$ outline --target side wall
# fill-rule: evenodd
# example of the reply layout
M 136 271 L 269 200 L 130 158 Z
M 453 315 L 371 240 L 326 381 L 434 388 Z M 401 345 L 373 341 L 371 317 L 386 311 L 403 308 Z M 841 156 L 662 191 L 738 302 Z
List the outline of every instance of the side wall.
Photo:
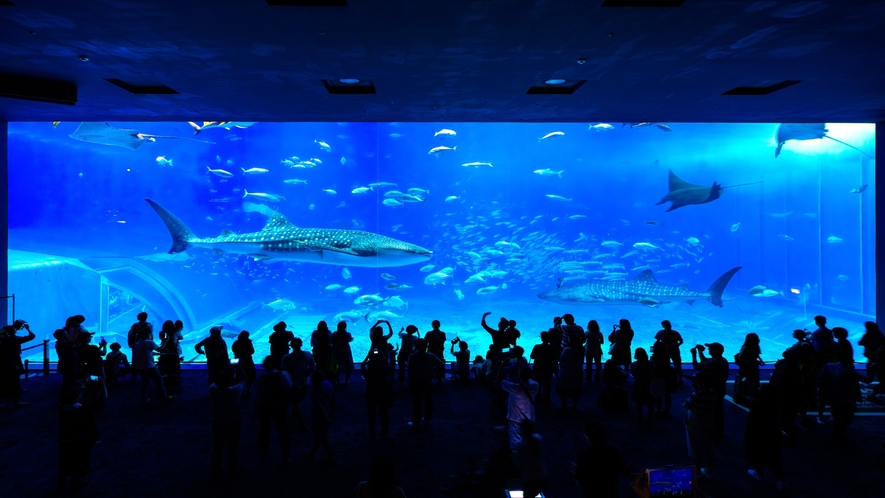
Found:
M 876 201 L 876 218 L 875 222 L 876 228 L 876 320 L 879 325 L 880 329 L 885 326 L 884 322 L 878 322 L 879 315 L 885 316 L 885 230 L 883 226 L 885 222 L 885 174 L 878 168 L 885 156 L 885 122 L 879 122 L 876 126 L 876 171 L 875 175 Z
M 3 274 L 0 280 L 0 296 L 6 296 L 8 293 L 8 124 L 5 122 L 0 122 L 0 249 L 0 266 Z M 11 315 L 7 312 L 0 317 L 0 325 L 6 325 Z M 9 307 L 4 298 L 2 305 Z

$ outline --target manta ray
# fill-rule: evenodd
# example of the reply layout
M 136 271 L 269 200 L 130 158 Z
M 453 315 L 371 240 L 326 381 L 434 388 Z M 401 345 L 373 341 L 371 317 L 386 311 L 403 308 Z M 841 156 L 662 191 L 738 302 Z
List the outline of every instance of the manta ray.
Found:
M 686 182 L 678 177 L 670 169 L 669 174 L 669 192 L 655 205 L 660 205 L 668 201 L 672 203 L 666 212 L 690 205 L 696 205 L 708 203 L 718 199 L 724 191 L 724 187 L 714 181 L 712 187 L 696 185 Z
M 754 182 L 727 186 L 723 186 L 715 182 L 709 187 L 691 184 L 679 178 L 670 169 L 669 174 L 669 192 L 655 205 L 660 205 L 666 202 L 672 202 L 666 213 L 685 206 L 704 204 L 719 199 L 726 188 L 731 188 L 741 186 L 763 183 L 763 182 Z
M 826 138 L 832 140 L 852 148 L 873 159 L 869 154 L 852 145 L 827 135 L 828 130 L 825 124 L 821 123 L 811 124 L 795 124 L 783 123 L 778 125 L 776 132 L 776 136 L 777 146 L 775 152 L 775 159 L 780 155 L 783 145 L 790 140 L 801 140 L 799 141 Z
M 413 244 L 377 234 L 358 230 L 311 228 L 298 228 L 281 214 L 263 205 L 248 209 L 268 216 L 268 221 L 261 231 L 238 234 L 226 229 L 217 237 L 198 237 L 176 216 L 150 199 L 144 199 L 157 213 L 166 226 L 173 240 L 169 254 L 180 253 L 194 246 L 212 249 L 217 254 L 229 253 L 249 255 L 257 260 L 278 260 L 379 268 L 401 266 L 425 262 L 432 257 L 432 251 Z
M 121 129 L 113 127 L 107 123 L 93 122 L 83 122 L 78 127 L 69 137 L 76 140 L 85 142 L 126 148 L 130 150 L 136 150 L 146 143 L 154 142 L 158 139 L 183 140 L 212 144 L 215 143 L 206 141 L 183 137 L 145 134 L 131 129 Z

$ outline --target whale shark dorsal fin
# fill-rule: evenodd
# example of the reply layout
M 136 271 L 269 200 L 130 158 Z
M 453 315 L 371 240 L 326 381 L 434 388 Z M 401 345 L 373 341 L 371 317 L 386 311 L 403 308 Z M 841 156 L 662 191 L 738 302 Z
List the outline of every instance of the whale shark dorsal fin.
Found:
M 236 235 L 235 232 L 229 229 L 223 229 L 221 233 L 221 236 L 229 236 Z
M 646 269 L 633 279 L 633 281 L 640 282 L 645 282 L 658 283 L 654 276 L 653 271 L 649 269 Z
M 290 222 L 285 216 L 277 212 L 273 212 L 275 213 L 269 215 L 268 221 L 262 229 L 262 231 L 271 231 L 295 228 L 298 228 Z

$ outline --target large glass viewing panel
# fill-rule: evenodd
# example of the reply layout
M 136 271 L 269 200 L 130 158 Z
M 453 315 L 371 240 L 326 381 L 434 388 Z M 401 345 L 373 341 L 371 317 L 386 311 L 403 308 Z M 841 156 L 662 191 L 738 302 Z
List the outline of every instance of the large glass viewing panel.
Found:
M 870 124 L 781 125 L 775 124 L 601 123 L 575 124 L 443 123 L 208 123 L 199 130 L 187 123 L 61 123 L 9 123 L 9 289 L 17 295 L 16 315 L 29 321 L 39 338 L 50 337 L 69 315 L 85 314 L 87 328 L 121 345 L 136 314 L 145 309 L 158 332 L 164 319 L 184 321 L 186 360 L 203 361 L 191 347 L 215 324 L 222 324 L 229 345 L 240 330 L 251 331 L 258 363 L 268 351 L 267 338 L 275 322 L 285 321 L 298 337 L 307 338 L 319 321 L 347 321 L 357 362 L 367 353 L 369 325 L 382 318 L 390 321 L 395 332 L 412 323 L 424 334 L 436 318 L 449 338 L 467 340 L 472 356 L 485 355 L 491 337 L 479 325 L 484 311 L 493 327 L 502 316 L 515 320 L 528 350 L 556 316 L 571 312 L 583 326 L 595 318 L 606 335 L 619 318 L 629 318 L 636 333 L 633 347 L 650 347 L 663 319 L 669 319 L 689 344 L 720 341 L 731 359 L 749 331 L 760 334 L 763 358 L 774 361 L 791 342 L 793 329 L 813 328 L 813 315 L 826 314 L 831 326 L 844 325 L 854 343 L 875 311 L 874 126 Z

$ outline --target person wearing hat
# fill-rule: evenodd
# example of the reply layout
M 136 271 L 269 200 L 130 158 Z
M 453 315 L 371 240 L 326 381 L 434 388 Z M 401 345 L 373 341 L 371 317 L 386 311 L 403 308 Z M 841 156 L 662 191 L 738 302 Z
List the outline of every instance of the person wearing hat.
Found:
M 14 407 L 24 406 L 29 403 L 18 401 L 23 391 L 20 384 L 20 374 L 23 369 L 21 358 L 22 351 L 21 345 L 32 340 L 36 337 L 25 320 L 17 320 L 11 325 L 4 326 L 0 331 L 0 399 L 8 397 L 12 399 Z M 29 334 L 25 337 L 17 336 L 16 332 L 24 328 Z
M 215 375 L 229 366 L 230 362 L 227 345 L 221 334 L 223 326 L 213 326 L 210 330 L 210 336 L 197 343 L 194 347 L 196 352 L 200 355 L 206 355 L 207 370 L 209 374 L 208 385 L 211 385 L 214 381 Z
M 713 342 L 691 348 L 692 361 L 694 372 L 705 372 L 710 378 L 710 386 L 718 397 L 718 401 L 714 408 L 714 419 L 716 430 L 718 435 L 724 435 L 724 413 L 723 408 L 724 398 L 726 394 L 726 385 L 729 374 L 729 365 L 727 360 L 723 357 L 724 353 L 724 346 L 717 342 Z M 705 347 L 709 350 L 710 358 L 707 358 L 704 354 Z

